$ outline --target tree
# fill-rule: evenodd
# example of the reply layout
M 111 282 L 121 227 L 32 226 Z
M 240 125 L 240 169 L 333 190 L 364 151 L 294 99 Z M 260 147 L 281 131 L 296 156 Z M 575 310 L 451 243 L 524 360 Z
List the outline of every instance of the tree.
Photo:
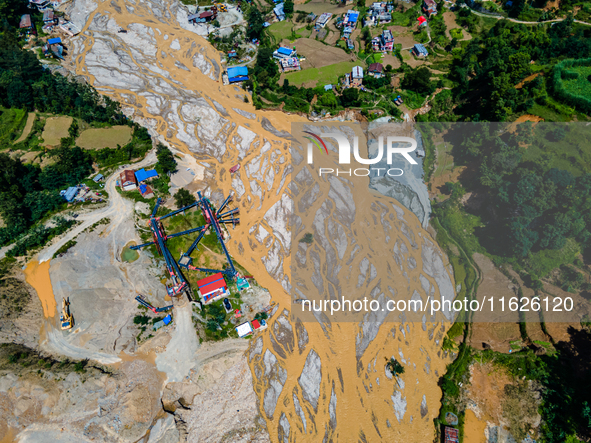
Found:
M 291 14 L 293 13 L 294 9 L 294 4 L 292 0 L 285 0 L 284 3 L 284 12 L 286 15 Z
M 430 79 L 431 73 L 429 69 L 425 67 L 420 67 L 420 68 L 413 70 L 406 74 L 401 84 L 402 88 L 409 89 L 422 94 L 429 94 L 433 92 L 434 86 Z
M 162 170 L 163 173 L 167 174 L 176 172 L 177 168 L 177 163 L 171 151 L 164 145 L 159 143 L 157 146 L 157 150 L 156 155 L 158 160 L 158 164 Z
M 177 208 L 181 208 L 189 205 L 195 202 L 196 200 L 194 196 L 190 192 L 183 188 L 182 188 L 178 190 L 174 196 L 175 201 Z
M 246 31 L 247 37 L 251 39 L 260 38 L 261 35 L 264 29 L 264 19 L 261 13 L 254 4 L 250 6 L 248 11 L 247 16 L 248 25 Z
M 338 104 L 337 100 L 334 94 L 330 90 L 329 92 L 325 92 L 320 98 L 320 104 L 327 107 L 332 108 L 336 108 Z
M 341 98 L 341 103 L 346 107 L 357 106 L 359 101 L 359 91 L 355 88 L 347 88 L 343 93 L 340 98 Z

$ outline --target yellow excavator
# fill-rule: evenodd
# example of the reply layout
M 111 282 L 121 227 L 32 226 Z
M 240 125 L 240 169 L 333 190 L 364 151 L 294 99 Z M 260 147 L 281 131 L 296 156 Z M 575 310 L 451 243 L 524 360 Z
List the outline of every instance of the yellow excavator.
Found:
M 62 307 L 62 313 L 60 317 L 61 330 L 67 330 L 72 328 L 74 323 L 74 319 L 70 311 L 69 307 L 70 303 L 69 304 L 69 299 L 63 298 Z
M 227 12 L 227 6 L 221 3 L 217 3 L 216 6 L 218 10 L 218 11 L 223 12 Z

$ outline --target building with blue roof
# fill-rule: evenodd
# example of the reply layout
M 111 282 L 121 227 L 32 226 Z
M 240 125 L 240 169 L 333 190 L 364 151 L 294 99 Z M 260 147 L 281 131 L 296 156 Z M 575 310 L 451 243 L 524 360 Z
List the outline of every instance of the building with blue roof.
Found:
M 135 172 L 135 176 L 138 183 L 146 180 L 150 178 L 156 177 L 159 175 L 158 174 L 154 169 L 150 170 L 147 171 L 142 168 L 143 169 L 140 169 Z
M 51 38 L 47 40 L 47 44 L 51 45 L 56 44 L 61 44 L 62 42 L 60 37 L 56 37 L 58 38 Z
M 231 67 L 227 69 L 228 80 L 230 84 L 231 83 L 239 82 L 248 80 L 248 69 L 245 65 L 241 67 Z
M 293 49 L 286 47 L 279 47 L 275 52 L 274 50 L 273 56 L 274 58 L 279 59 L 295 57 L 297 54 L 295 49 Z
M 426 49 L 423 44 L 415 44 L 412 51 L 417 57 L 425 57 L 428 55 L 428 51 Z
M 93 178 L 93 180 L 96 184 L 97 183 L 105 178 L 104 177 L 101 173 L 98 174 Z
M 78 188 L 76 187 L 69 187 L 65 192 L 63 195 L 64 199 L 68 202 L 72 202 L 76 196 L 78 192 Z
M 283 21 L 285 19 L 284 6 L 284 2 L 280 3 L 273 9 L 273 11 L 279 21 Z
M 325 91 L 331 91 L 333 89 L 333 85 L 331 84 L 327 84 L 329 85 L 325 85 L 324 88 Z

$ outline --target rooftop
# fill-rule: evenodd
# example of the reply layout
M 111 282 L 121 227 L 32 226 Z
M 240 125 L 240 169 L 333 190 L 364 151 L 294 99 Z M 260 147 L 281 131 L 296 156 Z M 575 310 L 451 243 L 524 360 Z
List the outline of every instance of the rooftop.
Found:
M 369 65 L 369 71 L 372 72 L 377 72 L 381 73 L 383 70 L 383 65 L 379 63 L 373 63 Z
M 158 173 L 153 169 L 154 170 L 149 170 L 147 171 L 142 168 L 135 172 L 135 176 L 138 182 L 141 182 L 153 177 L 157 177 Z

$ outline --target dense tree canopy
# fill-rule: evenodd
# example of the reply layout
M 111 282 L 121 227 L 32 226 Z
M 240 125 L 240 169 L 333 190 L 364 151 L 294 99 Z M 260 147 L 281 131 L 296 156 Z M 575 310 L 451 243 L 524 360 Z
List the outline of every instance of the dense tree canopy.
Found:
M 165 146 L 159 143 L 157 147 L 156 155 L 158 160 L 158 165 L 161 169 L 163 173 L 167 174 L 176 172 L 177 168 L 177 163 L 171 151 Z
M 487 33 L 472 40 L 460 56 L 456 57 L 451 72 L 451 77 L 459 83 L 456 95 L 466 100 L 462 113 L 474 120 L 503 121 L 513 113 L 528 109 L 537 100 L 543 103 L 547 95 L 542 78 L 537 78 L 520 88 L 514 88 L 518 83 L 532 73 L 531 61 L 541 64 L 548 63 L 559 58 L 587 58 L 591 56 L 591 30 L 587 29 L 573 28 L 573 19 L 569 18 L 552 26 L 528 26 L 501 20 Z

